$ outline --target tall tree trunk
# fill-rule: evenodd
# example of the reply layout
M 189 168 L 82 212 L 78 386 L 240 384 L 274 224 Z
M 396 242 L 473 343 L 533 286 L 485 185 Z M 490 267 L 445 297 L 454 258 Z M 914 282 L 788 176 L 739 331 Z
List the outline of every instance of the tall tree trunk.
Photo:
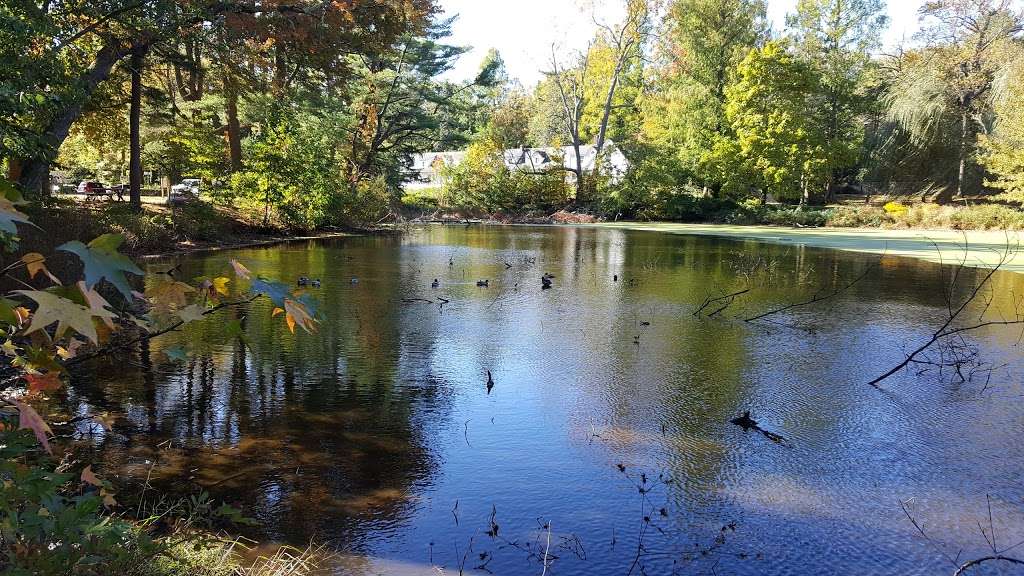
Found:
M 22 162 L 21 158 L 15 157 L 11 157 L 7 159 L 7 168 L 6 177 L 9 181 L 14 182 L 18 181 L 20 178 L 22 170 Z
M 287 72 L 287 64 L 286 62 L 284 49 L 279 43 L 275 45 L 274 54 L 274 70 L 272 82 L 272 88 L 274 93 L 279 95 L 283 91 Z
M 123 48 L 114 42 L 103 46 L 98 53 L 91 67 L 80 76 L 78 84 L 78 97 L 64 101 L 64 107 L 58 111 L 43 132 L 43 142 L 46 152 L 40 157 L 27 160 L 23 165 L 19 181 L 23 191 L 31 195 L 45 195 L 49 193 L 49 161 L 53 158 L 68 135 L 71 126 L 81 115 L 84 103 L 100 83 L 108 77 L 113 67 L 125 54 Z
M 585 187 L 584 170 L 582 164 L 582 157 L 580 149 L 580 142 L 578 137 L 574 137 L 573 148 L 576 161 L 574 172 L 576 176 L 576 200 L 577 204 L 587 199 L 587 196 Z
M 148 46 L 144 45 L 134 49 L 131 53 L 130 65 L 131 71 L 131 93 L 130 97 L 129 140 L 130 155 L 129 164 L 129 188 L 130 206 L 133 211 L 138 212 L 142 211 L 141 196 L 142 174 L 140 124 L 142 101 L 142 74 Z
M 230 169 L 232 173 L 242 170 L 242 155 L 240 129 L 240 125 L 238 117 L 238 87 L 236 79 L 228 72 L 225 76 L 224 85 L 226 102 L 227 128 L 227 134 L 230 164 Z
M 963 197 L 968 151 L 969 127 L 970 123 L 969 115 L 965 110 L 961 115 L 961 125 L 959 149 L 959 160 L 957 181 L 956 188 L 956 196 Z M 944 204 L 952 201 L 952 189 L 946 188 L 939 198 L 939 202 Z
M 619 60 L 616 65 L 607 92 L 598 134 L 595 144 L 595 151 L 598 156 L 601 154 L 606 140 L 607 129 L 613 105 L 615 93 L 618 86 L 619 77 L 623 66 L 623 61 L 621 55 Z M 595 172 L 597 168 L 597 160 L 595 157 Z

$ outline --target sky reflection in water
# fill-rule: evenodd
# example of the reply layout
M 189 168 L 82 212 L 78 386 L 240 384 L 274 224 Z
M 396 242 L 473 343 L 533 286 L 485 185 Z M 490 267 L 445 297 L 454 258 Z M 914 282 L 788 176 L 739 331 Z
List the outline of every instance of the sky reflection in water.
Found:
M 1024 367 L 1013 332 L 995 330 L 976 334 L 988 361 L 1004 365 L 987 384 L 955 384 L 937 374 L 899 374 L 880 392 L 863 384 L 901 359 L 905 347 L 922 341 L 943 320 L 942 284 L 934 264 L 798 247 L 590 228 L 433 226 L 413 229 L 402 237 L 367 237 L 193 256 L 182 261 L 185 278 L 218 273 L 235 257 L 258 274 L 291 282 L 300 276 L 320 278 L 321 330 L 317 336 L 291 335 L 263 302 L 243 313 L 248 346 L 222 335 L 231 313 L 153 342 L 140 356 L 77 375 L 70 401 L 122 414 L 113 433 L 92 438 L 105 469 L 144 479 L 153 458 L 155 485 L 202 485 L 262 522 L 260 537 L 297 544 L 323 540 L 345 555 L 339 574 L 434 574 L 432 563 L 451 573 L 485 564 L 495 574 L 540 573 L 546 521 L 552 522 L 553 574 L 626 574 L 634 563 L 641 531 L 644 551 L 638 563 L 649 573 L 789 574 L 834 573 L 931 574 L 949 567 L 919 539 L 897 504 L 906 498 L 935 538 L 968 556 L 986 547 L 975 522 L 987 518 L 986 494 L 992 495 L 997 532 L 1004 541 L 1024 539 L 1021 371 Z M 777 323 L 747 324 L 740 319 L 844 284 L 878 261 L 868 278 L 833 300 L 773 317 Z M 747 408 L 767 428 L 788 438 L 788 448 L 727 423 Z M 703 299 L 752 288 L 715 319 L 693 317 Z M 997 274 L 995 308 L 1010 309 L 1012 292 L 1024 294 L 1021 275 Z M 181 343 L 192 350 L 188 362 L 172 362 L 159 351 Z M 540 290 L 544 272 L 555 274 L 553 289 Z M 443 306 L 405 299 L 451 300 Z M 486 369 L 497 384 L 487 395 Z

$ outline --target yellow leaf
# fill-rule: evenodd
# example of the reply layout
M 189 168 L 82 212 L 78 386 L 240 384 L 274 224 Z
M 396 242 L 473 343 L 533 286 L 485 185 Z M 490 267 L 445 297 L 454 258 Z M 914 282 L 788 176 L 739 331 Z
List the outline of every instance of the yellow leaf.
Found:
M 83 341 L 72 339 L 66 348 L 59 346 L 57 348 L 57 352 L 60 357 L 65 360 L 68 360 L 75 357 L 79 348 L 83 345 Z
M 222 295 L 226 296 L 229 294 L 227 286 L 230 281 L 230 279 L 226 277 L 218 277 L 213 280 L 213 287 L 216 292 Z
M 276 307 L 272 310 L 272 317 L 276 317 L 278 315 L 285 312 L 284 308 Z
M 103 502 L 105 506 L 110 507 L 115 507 L 118 503 L 114 498 L 112 493 L 110 493 L 105 490 L 101 490 L 100 493 L 103 498 Z
M 67 328 L 71 328 L 95 344 L 98 339 L 96 328 L 93 322 L 93 317 L 108 318 L 113 318 L 114 314 L 106 310 L 98 310 L 87 308 L 69 300 L 48 292 L 22 290 L 17 293 L 36 301 L 38 306 L 26 333 L 30 334 L 41 330 L 57 322 L 57 327 L 53 335 L 55 339 L 61 337 Z
M 17 307 L 14 311 L 19 321 L 19 327 L 23 327 L 29 319 L 31 315 L 31 311 L 24 307 Z
M 106 412 L 99 414 L 92 417 L 94 421 L 98 423 L 102 428 L 107 431 L 111 431 L 113 423 L 116 421 L 117 417 Z
M 286 315 L 286 319 L 289 329 L 294 333 L 296 324 L 302 327 L 307 333 L 312 333 L 316 330 L 315 321 L 304 305 L 297 301 L 285 298 L 284 303 Z
M 175 309 L 185 307 L 188 303 L 188 299 L 187 294 L 195 292 L 193 287 L 185 283 L 177 281 L 163 281 L 147 289 L 145 293 L 147 299 L 155 306 L 162 309 L 167 310 Z
M 24 255 L 21 260 L 25 265 L 31 279 L 34 279 L 39 272 L 43 272 L 51 281 L 58 285 L 61 285 L 60 281 L 49 271 L 45 265 L 45 257 L 41 254 L 33 252 Z

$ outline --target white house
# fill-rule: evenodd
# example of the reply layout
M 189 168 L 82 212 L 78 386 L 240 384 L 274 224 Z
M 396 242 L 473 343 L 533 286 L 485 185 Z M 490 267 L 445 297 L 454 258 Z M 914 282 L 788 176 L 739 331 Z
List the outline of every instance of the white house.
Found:
M 567 179 L 572 179 L 575 175 L 570 171 L 576 169 L 576 156 L 572 146 L 556 148 L 521 148 L 505 150 L 503 156 L 506 166 L 511 170 L 520 170 L 539 172 L 557 169 L 567 169 Z M 403 187 L 407 190 L 416 190 L 439 187 L 444 184 L 444 170 L 459 165 L 465 159 L 466 151 L 450 151 L 446 152 L 430 152 L 412 155 L 406 174 L 407 178 Z M 628 160 L 613 142 L 607 141 L 603 153 L 603 173 L 611 178 L 614 183 L 621 180 L 629 168 Z M 580 145 L 581 164 L 584 172 L 593 172 L 596 156 L 596 147 L 592 145 Z

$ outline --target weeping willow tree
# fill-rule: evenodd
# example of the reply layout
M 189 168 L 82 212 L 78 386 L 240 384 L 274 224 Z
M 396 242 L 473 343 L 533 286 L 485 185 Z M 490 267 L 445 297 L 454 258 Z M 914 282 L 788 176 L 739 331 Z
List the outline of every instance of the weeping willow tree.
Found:
M 926 197 L 955 189 L 958 173 L 957 116 L 948 87 L 935 60 L 922 51 L 903 53 L 892 60 L 885 69 L 887 86 L 882 95 L 883 113 L 868 136 L 868 146 L 872 151 L 873 169 L 868 178 L 897 193 L 919 192 Z
M 1001 199 L 1017 203 L 1024 203 L 1024 64 L 1016 62 L 1004 70 L 996 79 L 993 99 L 996 121 L 993 131 L 981 138 L 981 162 L 989 174 L 986 184 L 1003 192 Z

